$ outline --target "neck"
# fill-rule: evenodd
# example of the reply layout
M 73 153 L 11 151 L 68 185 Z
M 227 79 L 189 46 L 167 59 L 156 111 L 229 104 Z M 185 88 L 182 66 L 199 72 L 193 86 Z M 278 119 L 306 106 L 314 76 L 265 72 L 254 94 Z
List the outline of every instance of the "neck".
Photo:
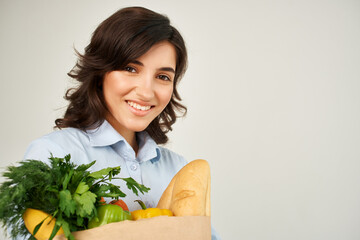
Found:
M 136 133 L 135 132 L 125 128 L 110 114 L 106 117 L 106 119 L 112 126 L 128 143 L 133 149 L 134 150 L 136 155 L 137 155 L 138 149 L 139 148 L 136 137 Z

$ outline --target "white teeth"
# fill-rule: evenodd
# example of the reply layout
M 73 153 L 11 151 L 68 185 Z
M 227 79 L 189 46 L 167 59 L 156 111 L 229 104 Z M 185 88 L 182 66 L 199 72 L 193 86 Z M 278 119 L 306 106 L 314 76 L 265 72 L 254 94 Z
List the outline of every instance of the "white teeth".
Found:
M 139 110 L 146 111 L 144 110 L 148 110 L 152 107 L 150 106 L 142 106 L 138 104 L 133 102 L 127 101 L 128 105 L 130 105 L 130 106 L 135 108 Z

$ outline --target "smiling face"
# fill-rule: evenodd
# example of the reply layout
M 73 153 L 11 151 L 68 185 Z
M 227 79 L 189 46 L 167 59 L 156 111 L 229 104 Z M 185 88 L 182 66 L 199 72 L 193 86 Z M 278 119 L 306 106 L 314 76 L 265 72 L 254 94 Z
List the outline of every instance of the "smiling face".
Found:
M 176 54 L 174 46 L 168 42 L 164 41 L 154 45 L 143 55 L 134 61 L 130 63 L 123 69 L 109 72 L 104 76 L 103 85 L 103 93 L 106 105 L 109 111 L 106 118 L 113 127 L 126 139 L 131 138 L 137 132 L 145 130 L 150 123 L 160 114 L 170 101 L 173 91 L 173 83 L 175 75 L 176 61 Z

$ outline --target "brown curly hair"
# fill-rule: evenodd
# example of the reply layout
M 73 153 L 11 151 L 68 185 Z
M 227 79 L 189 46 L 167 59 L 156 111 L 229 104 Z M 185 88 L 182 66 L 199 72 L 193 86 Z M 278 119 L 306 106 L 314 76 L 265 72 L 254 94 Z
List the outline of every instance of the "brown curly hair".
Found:
M 75 50 L 79 58 L 75 66 L 68 74 L 72 78 L 76 79 L 79 83 L 78 87 L 68 89 L 64 98 L 70 102 L 65 113 L 63 118 L 59 118 L 55 120 L 56 127 L 60 129 L 68 127 L 78 128 L 84 130 L 95 128 L 101 125 L 104 120 L 108 110 L 103 97 L 102 86 L 104 75 L 108 72 L 121 69 L 144 54 L 155 44 L 165 40 L 171 43 L 175 48 L 177 57 L 173 93 L 169 103 L 160 115 L 150 123 L 146 130 L 155 141 L 159 144 L 167 143 L 168 139 L 166 133 L 171 130 L 173 125 L 178 117 L 176 112 L 181 112 L 183 117 L 187 113 L 187 108 L 180 103 L 181 99 L 176 87 L 186 70 L 187 64 L 187 53 L 184 41 L 180 34 L 170 23 L 169 19 L 165 16 L 142 7 L 130 7 L 121 9 L 102 22 L 94 32 L 92 36 L 90 44 L 85 48 L 85 53 L 81 54 Z

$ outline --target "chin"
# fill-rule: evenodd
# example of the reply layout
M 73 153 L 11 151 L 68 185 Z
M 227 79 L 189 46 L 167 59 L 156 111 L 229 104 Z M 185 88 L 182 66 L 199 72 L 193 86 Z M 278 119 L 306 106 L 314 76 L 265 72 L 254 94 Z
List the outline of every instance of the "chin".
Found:
M 145 130 L 148 126 L 148 125 L 144 126 L 135 126 L 129 127 L 129 129 L 135 132 L 140 132 Z

